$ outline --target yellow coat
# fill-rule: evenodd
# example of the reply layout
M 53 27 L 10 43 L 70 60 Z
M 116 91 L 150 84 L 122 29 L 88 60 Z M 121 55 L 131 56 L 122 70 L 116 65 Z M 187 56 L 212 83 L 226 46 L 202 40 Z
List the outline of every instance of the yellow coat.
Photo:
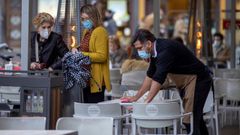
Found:
M 95 80 L 91 79 L 90 84 L 91 89 L 91 93 L 96 93 L 100 91 L 98 86 L 97 85 L 98 84 L 102 90 L 102 86 L 105 86 L 108 91 L 112 90 L 111 89 L 110 79 L 109 64 L 109 53 L 108 36 L 107 31 L 102 26 L 98 26 L 100 27 L 95 28 L 92 33 L 90 38 L 89 45 L 89 52 L 84 52 L 82 53 L 86 56 L 89 56 L 91 61 L 91 74 L 94 79 Z

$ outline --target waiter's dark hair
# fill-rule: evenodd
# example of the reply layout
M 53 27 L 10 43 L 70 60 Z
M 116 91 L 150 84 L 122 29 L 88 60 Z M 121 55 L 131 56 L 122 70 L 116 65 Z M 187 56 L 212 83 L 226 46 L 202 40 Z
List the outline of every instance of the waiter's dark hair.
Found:
M 154 35 L 149 31 L 145 29 L 138 29 L 135 34 L 132 41 L 132 46 L 137 40 L 141 42 L 139 43 L 143 43 L 147 41 L 148 40 L 152 42 L 154 42 L 156 39 Z

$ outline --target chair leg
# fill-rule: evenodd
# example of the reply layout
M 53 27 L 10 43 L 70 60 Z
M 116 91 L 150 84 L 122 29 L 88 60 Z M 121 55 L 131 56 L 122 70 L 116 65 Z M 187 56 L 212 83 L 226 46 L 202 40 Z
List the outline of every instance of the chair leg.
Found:
M 215 135 L 215 131 L 214 120 L 212 112 L 213 113 L 212 111 L 211 113 L 211 117 L 210 121 L 211 125 L 211 133 L 214 135 Z
M 137 134 L 139 135 L 143 135 L 143 133 L 141 131 L 141 127 L 137 126 L 136 129 L 137 127 Z M 144 134 L 147 134 L 147 129 L 144 129 Z
M 119 135 L 124 132 L 123 131 L 122 129 L 123 129 L 122 121 L 120 118 L 118 121 L 118 135 Z
M 118 120 L 114 120 L 114 124 L 115 128 L 114 133 L 115 131 L 115 135 L 118 135 L 118 127 L 119 125 Z
M 179 130 L 180 134 L 183 134 L 183 129 L 182 131 L 183 125 L 183 118 L 180 119 Z
M 126 119 L 126 124 L 127 126 L 130 122 L 129 121 L 129 117 L 126 117 L 125 121 Z M 126 107 L 125 112 L 126 110 L 126 114 L 129 114 L 129 111 Z
M 240 135 L 240 110 L 238 111 L 239 115 L 238 114 L 239 124 L 238 122 L 239 125 L 239 135 Z
M 223 122 L 223 126 L 227 124 L 226 116 L 227 112 L 226 108 L 223 108 L 223 118 L 224 118 Z M 227 104 L 226 101 L 227 103 L 226 99 L 223 99 L 223 107 L 226 107 Z
M 177 135 L 177 120 L 175 118 L 174 123 L 174 135 Z
M 132 118 L 132 135 L 136 135 L 136 123 L 135 119 Z
M 216 126 L 215 131 L 216 135 L 219 135 L 219 125 L 218 116 L 219 115 L 215 114 L 215 128 Z

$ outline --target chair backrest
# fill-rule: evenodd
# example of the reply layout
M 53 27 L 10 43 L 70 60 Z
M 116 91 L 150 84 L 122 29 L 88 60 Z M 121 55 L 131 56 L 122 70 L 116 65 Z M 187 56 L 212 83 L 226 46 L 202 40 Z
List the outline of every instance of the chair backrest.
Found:
M 120 84 L 122 76 L 120 72 L 120 69 L 118 68 L 114 68 L 110 70 L 110 77 L 111 83 L 119 83 Z
M 237 71 L 233 72 L 224 72 L 223 74 L 223 78 L 237 79 L 240 79 L 240 71 L 236 72 Z
M 226 99 L 240 101 L 240 79 L 227 79 L 227 86 L 226 95 Z
M 214 87 L 215 97 L 220 97 L 224 95 L 226 95 L 227 85 L 227 79 L 219 78 L 215 78 L 214 81 Z
M 173 89 L 171 90 L 170 91 L 170 99 L 181 99 L 181 97 L 179 91 L 177 89 Z
M 118 83 L 111 83 L 112 88 L 111 91 L 111 96 L 114 98 L 119 98 L 123 96 L 123 92 L 125 92 L 121 89 L 121 85 Z
M 113 118 L 121 116 L 121 112 L 122 113 L 120 104 L 116 103 L 97 104 L 92 104 L 80 103 L 74 102 L 74 118 L 75 116 L 86 117 L 113 117 Z
M 46 118 L 44 117 L 0 117 L 0 130 L 42 130 L 46 129 Z
M 213 70 L 214 76 L 215 77 L 223 78 L 225 76 L 223 75 L 227 73 L 228 75 L 228 73 L 233 74 L 239 74 L 240 72 L 240 70 L 238 69 L 215 69 Z M 225 77 L 227 77 L 226 75 Z
M 134 103 L 133 106 L 133 112 L 132 116 L 135 120 L 136 118 L 136 124 L 140 126 L 141 127 L 152 128 L 165 127 L 173 125 L 173 120 L 169 120 L 165 119 L 164 121 L 164 118 L 169 118 L 175 116 L 181 115 L 181 112 L 179 103 L 175 102 L 166 102 L 164 103 L 152 103 L 148 104 L 140 103 Z
M 140 90 L 138 89 L 142 86 L 140 85 L 122 85 L 121 83 L 121 89 L 122 91 L 133 90 Z
M 211 89 L 208 94 L 208 96 L 205 102 L 205 104 L 203 110 L 204 113 L 207 113 L 212 111 L 214 103 L 213 91 Z
M 10 112 L 11 112 L 9 105 L 6 103 L 0 103 L 0 117 L 6 117 L 10 116 Z
M 132 71 L 124 73 L 122 75 L 121 85 L 125 85 L 129 86 L 127 85 L 132 86 L 130 85 L 135 86 L 136 86 L 140 87 L 142 83 L 143 82 L 145 77 L 146 77 L 146 71 L 144 70 L 138 70 L 136 71 Z
M 67 117 L 62 117 L 64 118 L 59 118 L 56 124 L 56 130 L 77 130 L 79 134 L 80 135 L 82 134 L 87 135 L 96 135 L 100 134 L 105 135 L 112 135 L 113 133 L 113 118 L 107 117 L 84 117 L 79 118 Z

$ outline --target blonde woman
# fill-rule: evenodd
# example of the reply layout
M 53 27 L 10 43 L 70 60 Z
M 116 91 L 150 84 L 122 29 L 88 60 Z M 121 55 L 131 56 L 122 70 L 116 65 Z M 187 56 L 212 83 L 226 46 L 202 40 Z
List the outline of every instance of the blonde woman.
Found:
M 81 21 L 83 26 L 85 30 L 84 31 L 82 40 L 80 44 L 79 51 L 83 53 L 85 56 L 89 56 L 91 61 L 91 67 L 89 67 L 89 70 L 91 70 L 92 79 L 89 82 L 89 83 L 88 87 L 83 89 L 83 94 L 84 102 L 87 103 L 95 103 L 99 102 L 104 101 L 104 93 L 105 87 L 109 92 L 110 88 L 109 62 L 109 56 L 108 39 L 108 35 L 106 30 L 102 25 L 102 20 L 99 12 L 96 7 L 95 7 L 91 5 L 85 5 L 80 9 L 81 15 Z M 78 49 L 73 49 L 71 50 L 75 53 Z
M 54 24 L 54 19 L 50 14 L 43 12 L 44 13 L 39 13 L 33 20 L 33 25 L 35 26 L 36 30 L 37 31 L 32 32 L 31 43 L 31 60 L 30 69 L 33 70 L 40 70 L 46 68 L 50 70 L 59 69 L 61 68 L 61 60 L 57 58 L 62 57 L 69 51 L 66 44 L 64 42 L 62 36 L 52 31 L 52 28 Z

